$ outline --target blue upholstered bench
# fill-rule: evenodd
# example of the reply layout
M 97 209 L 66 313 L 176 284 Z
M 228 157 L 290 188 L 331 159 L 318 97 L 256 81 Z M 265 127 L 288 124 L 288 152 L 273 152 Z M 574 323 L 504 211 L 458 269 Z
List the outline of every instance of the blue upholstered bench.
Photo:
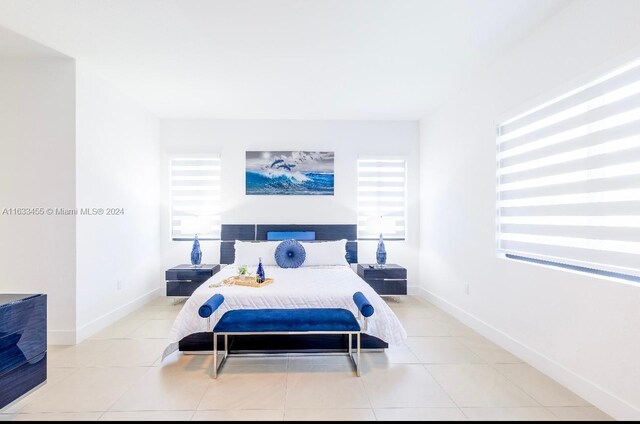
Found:
M 212 330 L 213 334 L 214 369 L 212 377 L 217 378 L 217 374 L 229 355 L 228 348 L 228 335 L 242 335 L 269 334 L 278 335 L 287 334 L 291 335 L 308 334 L 348 334 L 348 354 L 354 364 L 357 376 L 360 376 L 360 343 L 361 331 L 366 328 L 366 321 L 374 312 L 374 308 L 360 291 L 352 296 L 358 309 L 358 315 L 357 319 L 349 310 L 334 308 L 275 309 L 244 309 L 228 311 L 220 318 Z M 204 318 L 210 319 L 224 301 L 224 297 L 217 293 L 201 306 L 199 310 L 199 315 Z M 218 345 L 217 341 L 219 335 L 224 336 L 224 353 L 222 359 L 218 364 Z M 354 357 L 352 346 L 352 335 L 356 335 L 356 352 Z M 364 329 L 360 323 L 361 317 L 363 321 Z

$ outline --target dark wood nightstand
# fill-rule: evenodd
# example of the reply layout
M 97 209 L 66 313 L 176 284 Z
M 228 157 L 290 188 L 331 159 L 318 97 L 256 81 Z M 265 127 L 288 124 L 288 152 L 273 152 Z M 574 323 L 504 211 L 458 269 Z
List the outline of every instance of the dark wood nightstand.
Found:
M 220 265 L 216 264 L 203 264 L 197 267 L 187 264 L 182 264 L 167 270 L 165 274 L 166 282 L 166 296 L 189 297 L 201 285 L 220 270 Z
M 407 271 L 405 268 L 395 264 L 388 264 L 383 266 L 379 266 L 374 264 L 357 264 L 357 274 L 363 279 L 380 295 L 407 295 Z
M 0 294 L 0 388 L 0 410 L 6 406 L 46 381 L 47 377 L 47 296 L 43 294 Z

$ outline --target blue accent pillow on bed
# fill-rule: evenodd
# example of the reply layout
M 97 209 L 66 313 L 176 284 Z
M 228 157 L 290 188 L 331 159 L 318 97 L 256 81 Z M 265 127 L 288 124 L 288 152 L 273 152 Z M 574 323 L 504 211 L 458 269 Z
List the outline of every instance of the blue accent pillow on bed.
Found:
M 275 254 L 276 263 L 282 268 L 297 268 L 301 266 L 305 260 L 306 256 L 305 250 L 301 243 L 295 240 L 285 240 L 277 246 Z

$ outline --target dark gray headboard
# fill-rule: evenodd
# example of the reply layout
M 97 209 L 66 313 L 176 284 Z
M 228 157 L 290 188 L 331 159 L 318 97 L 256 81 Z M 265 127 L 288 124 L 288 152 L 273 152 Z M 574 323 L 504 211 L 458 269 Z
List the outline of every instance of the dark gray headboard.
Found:
M 347 261 L 350 263 L 358 263 L 357 225 L 353 224 L 294 224 L 290 225 L 278 224 L 223 224 L 221 229 L 220 264 L 230 264 L 234 262 L 235 254 L 234 245 L 236 240 L 251 241 L 267 241 L 267 232 L 274 231 L 311 231 L 315 232 L 315 241 L 328 241 L 345 239 L 348 240 L 346 247 Z

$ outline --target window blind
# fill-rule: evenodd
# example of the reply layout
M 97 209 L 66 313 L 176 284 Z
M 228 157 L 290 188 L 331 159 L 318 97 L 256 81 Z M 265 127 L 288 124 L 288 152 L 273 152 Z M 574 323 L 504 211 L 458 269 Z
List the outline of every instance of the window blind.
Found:
M 385 239 L 405 239 L 406 235 L 406 167 L 405 160 L 399 159 L 358 159 L 358 239 L 377 239 L 380 233 L 378 228 L 370 228 L 373 219 L 382 217 L 392 224 L 382 232 Z
M 197 232 L 200 239 L 220 239 L 220 211 L 219 207 L 221 190 L 221 165 L 219 156 L 211 157 L 171 158 L 170 163 L 170 210 L 171 232 L 173 240 L 192 240 Z
M 503 253 L 640 277 L 640 60 L 621 68 L 498 125 L 497 180 L 497 210 L 498 250 Z

